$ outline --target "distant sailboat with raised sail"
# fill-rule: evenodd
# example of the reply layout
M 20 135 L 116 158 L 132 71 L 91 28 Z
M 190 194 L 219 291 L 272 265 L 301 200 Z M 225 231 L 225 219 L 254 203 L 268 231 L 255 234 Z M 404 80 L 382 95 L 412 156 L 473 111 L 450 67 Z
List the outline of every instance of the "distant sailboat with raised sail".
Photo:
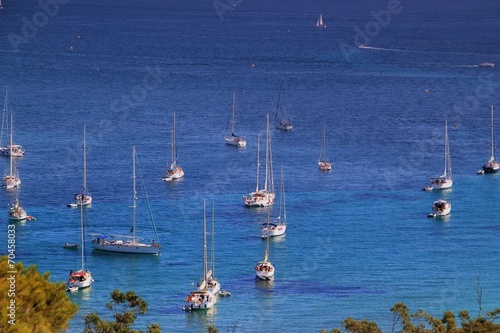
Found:
M 442 175 L 431 180 L 432 189 L 441 190 L 451 188 L 453 184 L 451 164 L 450 150 L 449 143 L 448 132 L 448 128 L 447 121 L 445 121 L 445 134 L 444 157 L 444 171 Z
M 487 163 L 483 165 L 482 169 L 483 169 L 484 173 L 496 173 L 499 171 L 500 167 L 499 163 L 496 159 L 495 152 L 495 147 L 494 126 L 494 113 L 493 104 L 491 107 L 491 156 Z
M 235 122 L 236 124 L 235 115 L 235 92 L 233 92 L 232 106 L 231 109 L 230 118 L 228 124 L 231 124 L 231 135 L 229 136 L 225 136 L 224 138 L 227 144 L 230 145 L 236 146 L 242 148 L 246 146 L 246 139 L 235 134 Z
M 284 101 L 284 97 L 283 82 L 280 83 L 280 88 L 278 98 L 275 115 L 275 127 L 278 129 L 285 131 L 289 131 L 293 129 L 293 125 L 291 120 L 287 118 L 285 110 L 286 108 Z
M 317 21 L 316 26 L 317 27 L 321 29 L 326 29 L 327 27 L 325 23 L 324 25 L 322 14 L 320 14 Z
M 160 250 L 160 245 L 151 211 L 145 190 L 144 191 L 152 224 L 156 239 L 154 239 L 149 243 L 141 243 L 142 238 L 137 238 L 137 220 L 136 215 L 137 201 L 136 178 L 136 153 L 135 146 L 133 146 L 132 151 L 133 173 L 132 177 L 133 181 L 133 199 L 132 230 L 131 228 L 132 236 L 109 234 L 91 234 L 92 240 L 92 247 L 97 250 L 112 252 L 142 254 L 158 254 Z M 144 183 L 139 164 L 139 174 L 141 177 L 141 182 L 144 189 Z
M 172 157 L 172 161 L 170 165 L 167 169 L 164 174 L 163 181 L 170 181 L 184 177 L 184 172 L 182 168 L 178 165 L 177 160 L 176 136 L 176 115 L 174 111 L 173 118 L 172 140 L 171 149 Z
M 83 143 L 84 141 L 83 150 L 83 181 L 81 191 L 74 196 L 75 202 L 67 205 L 69 207 L 76 207 L 80 205 L 87 206 L 91 204 L 92 202 L 92 197 L 88 191 L 87 189 L 86 176 L 86 171 L 87 173 L 86 166 L 86 127 L 84 123 L 83 132 L 84 136 Z

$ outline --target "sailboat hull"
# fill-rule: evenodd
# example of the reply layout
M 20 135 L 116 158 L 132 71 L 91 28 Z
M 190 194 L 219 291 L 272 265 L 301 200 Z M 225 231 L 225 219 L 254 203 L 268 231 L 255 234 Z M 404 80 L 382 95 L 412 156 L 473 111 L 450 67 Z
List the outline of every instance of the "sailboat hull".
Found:
M 246 147 L 246 140 L 242 138 L 238 137 L 224 137 L 226 144 L 239 147 L 241 148 Z
M 432 185 L 432 189 L 437 190 L 442 190 L 451 188 L 453 184 L 453 180 L 449 178 L 438 178 L 431 181 Z
M 284 235 L 286 232 L 286 228 L 287 228 L 286 224 L 270 224 L 269 229 L 269 231 L 267 227 L 267 224 L 261 227 L 261 231 L 262 233 L 261 237 L 264 239 L 268 237 L 276 237 Z
M 158 254 L 161 247 L 147 244 L 139 243 L 125 243 L 127 242 L 119 243 L 120 242 L 114 243 L 108 242 L 98 243 L 98 240 L 94 239 L 92 242 L 92 247 L 97 250 L 102 251 L 121 253 L 149 254 Z
M 250 193 L 248 197 L 245 196 L 243 197 L 244 201 L 246 207 L 265 207 L 273 205 L 274 203 L 275 194 L 273 193 L 267 193 L 263 191 L 258 191 L 260 192 L 254 192 Z
M 499 164 L 495 162 L 496 163 L 488 163 L 484 165 L 482 169 L 483 169 L 484 173 L 498 173 L 498 172 L 500 169 L 500 168 Z
M 90 287 L 94 279 L 93 279 L 90 271 L 86 271 L 80 270 L 79 271 L 70 273 L 70 277 L 68 283 L 68 291 L 73 291 L 76 289 L 81 289 Z

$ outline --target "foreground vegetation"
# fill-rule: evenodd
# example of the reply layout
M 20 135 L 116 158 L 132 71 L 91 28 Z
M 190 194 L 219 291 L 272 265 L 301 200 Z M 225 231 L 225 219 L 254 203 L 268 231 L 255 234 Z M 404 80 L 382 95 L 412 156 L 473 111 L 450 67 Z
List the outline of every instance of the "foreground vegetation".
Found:
M 393 314 L 393 319 L 391 333 L 399 332 L 404 333 L 500 333 L 500 325 L 493 322 L 500 317 L 500 307 L 482 317 L 480 313 L 476 319 L 470 318 L 469 313 L 464 310 L 459 313 L 460 324 L 457 319 L 451 311 L 446 311 L 441 319 L 436 318 L 421 310 L 411 314 L 407 306 L 402 303 L 397 303 L 390 309 Z M 364 320 L 357 320 L 352 318 L 348 318 L 343 321 L 343 329 L 336 328 L 330 331 L 323 329 L 319 333 L 340 333 L 344 332 L 351 333 L 383 333 L 375 322 Z
M 21 333 L 48 332 L 54 333 L 63 332 L 68 328 L 69 321 L 77 312 L 77 305 L 71 302 L 66 292 L 66 284 L 61 282 L 57 283 L 49 281 L 50 273 L 39 274 L 36 264 L 25 268 L 21 262 L 17 263 L 9 262 L 7 256 L 1 256 L 0 261 L 0 319 L 0 332 L 4 333 L 11 332 Z

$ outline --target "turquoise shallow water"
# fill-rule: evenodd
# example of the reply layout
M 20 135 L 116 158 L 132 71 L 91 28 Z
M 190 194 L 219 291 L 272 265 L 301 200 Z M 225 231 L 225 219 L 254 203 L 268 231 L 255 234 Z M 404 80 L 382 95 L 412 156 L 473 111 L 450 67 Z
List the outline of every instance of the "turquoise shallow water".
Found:
M 254 332 L 256 327 L 266 327 L 265 331 L 317 332 L 322 328 L 338 327 L 347 316 L 378 321 L 386 331 L 391 325 L 390 307 L 401 300 L 415 311 L 420 307 L 439 317 L 446 310 L 479 312 L 475 291 L 477 275 L 483 289 L 482 307 L 487 311 L 497 308 L 500 297 L 499 175 L 476 176 L 475 171 L 489 159 L 489 105 L 499 105 L 498 69 L 478 67 L 484 61 L 500 63 L 498 32 L 500 8 L 494 3 L 403 3 L 404 9 L 376 36 L 347 63 L 338 46 L 340 42 L 352 43 L 356 30 L 372 20 L 369 12 L 386 9 L 386 2 L 321 5 L 309 5 L 299 1 L 285 5 L 242 2 L 221 21 L 210 4 L 112 2 L 87 4 L 78 1 L 67 4 L 15 53 L 5 37 L 22 31 L 22 19 L 40 11 L 35 2 L 4 2 L 5 10 L 0 13 L 0 87 L 9 86 L 10 108 L 15 115 L 15 140 L 27 148 L 27 155 L 16 162 L 24 185 L 17 194 L 28 213 L 38 220 L 16 225 L 17 259 L 50 272 L 54 281 L 66 281 L 69 270 L 78 267 L 77 253 L 60 248 L 66 242 L 78 242 L 79 211 L 65 207 L 82 182 L 82 126 L 87 125 L 87 181 L 95 203 L 85 211 L 86 231 L 127 233 L 131 226 L 131 146 L 135 144 L 163 248 L 161 256 L 136 256 L 88 252 L 88 263 L 96 281 L 91 289 L 69 296 L 81 307 L 68 332 L 82 332 L 84 314 L 94 311 L 106 315 L 105 304 L 112 289 L 134 290 L 149 303 L 150 312 L 137 320 L 140 328 L 155 320 L 169 332 L 202 332 L 210 322 L 223 330 L 236 322 L 240 332 Z M 277 269 L 273 284 L 255 282 L 253 267 L 264 256 L 265 244 L 260 238 L 260 224 L 266 220 L 267 209 L 246 209 L 241 198 L 255 188 L 256 136 L 264 137 L 266 112 L 273 112 L 281 79 L 285 84 L 287 111 L 294 120 L 293 132 L 272 132 L 275 171 L 283 165 L 286 178 L 288 229 L 285 237 L 271 241 L 271 258 Z M 217 273 L 223 288 L 233 293 L 208 313 L 183 313 L 180 307 L 201 274 L 202 201 L 215 201 Z M 443 170 L 444 117 L 450 119 L 450 144 L 455 185 L 451 191 L 428 193 L 419 190 Z M 160 180 L 170 156 L 170 130 L 173 110 L 177 113 L 178 156 L 187 176 L 171 185 Z M 223 142 L 233 89 L 236 93 L 238 131 L 248 138 L 248 148 L 237 150 Z M 324 120 L 329 125 L 327 150 L 334 172 L 322 175 L 316 166 Z M 450 217 L 442 221 L 425 217 L 438 197 L 451 201 L 453 206 Z M 0 220 L 6 230 L 7 207 L 16 193 L 1 191 Z M 329 28 L 318 32 L 313 26 L 320 10 Z M 152 238 L 147 219 L 140 219 L 139 232 Z M 143 194 L 139 192 L 139 214 L 147 215 Z M 6 237 L 0 237 L 0 253 L 6 253 Z M 0 159 L 3 171 L 8 169 L 8 159 Z

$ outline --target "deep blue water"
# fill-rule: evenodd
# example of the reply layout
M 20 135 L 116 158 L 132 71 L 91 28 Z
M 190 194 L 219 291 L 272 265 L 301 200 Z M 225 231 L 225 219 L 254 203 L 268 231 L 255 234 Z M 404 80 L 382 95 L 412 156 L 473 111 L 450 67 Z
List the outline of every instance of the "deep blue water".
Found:
M 500 5 L 495 1 L 413 1 L 402 1 L 388 24 L 366 38 L 357 38 L 369 48 L 356 48 L 355 34 L 376 22 L 371 13 L 388 9 L 386 1 L 356 1 L 352 3 L 234 1 L 235 6 L 220 19 L 211 2 L 155 1 L 69 1 L 34 32 L 23 36 L 23 26 L 42 10 L 35 1 L 4 1 L 0 17 L 0 88 L 9 87 L 10 110 L 14 113 L 14 139 L 27 149 L 26 156 L 16 161 L 23 183 L 17 194 L 26 210 L 38 220 L 16 225 L 17 259 L 50 272 L 53 281 L 66 281 L 70 269 L 78 268 L 78 254 L 61 248 L 64 242 L 79 242 L 79 212 L 65 207 L 82 184 L 82 124 L 87 126 L 87 182 L 95 203 L 85 211 L 86 231 L 126 233 L 131 227 L 131 146 L 135 145 L 163 247 L 159 257 L 108 254 L 88 251 L 88 263 L 96 281 L 90 290 L 69 296 L 81 307 L 68 332 L 82 332 L 84 314 L 94 311 L 106 315 L 105 305 L 112 289 L 133 290 L 149 303 L 149 314 L 138 319 L 139 329 L 156 320 L 168 332 L 203 332 L 211 321 L 222 330 L 236 323 L 240 332 L 268 331 L 315 332 L 336 327 L 348 316 L 377 321 L 388 331 L 392 320 L 389 307 L 402 300 L 414 311 L 421 307 L 439 318 L 445 310 L 478 312 L 476 276 L 483 290 L 482 305 L 486 312 L 500 306 L 500 240 L 499 175 L 475 175 L 490 156 L 490 105 L 500 106 Z M 267 209 L 245 209 L 241 197 L 255 188 L 256 136 L 265 137 L 265 116 L 276 104 L 280 81 L 284 81 L 287 110 L 295 122 L 293 132 L 272 131 L 275 172 L 283 165 L 286 180 L 288 227 L 287 236 L 271 242 L 271 258 L 277 269 L 274 284 L 255 283 L 253 267 L 263 256 L 266 244 L 259 238 L 260 224 L 266 220 Z M 217 275 L 223 288 L 232 292 L 232 297 L 220 300 L 212 312 L 188 314 L 181 311 L 184 299 L 201 275 L 202 201 L 215 200 Z M 444 119 L 451 121 L 449 133 L 455 185 L 451 191 L 430 194 L 419 190 L 443 170 Z M 186 173 L 184 180 L 171 184 L 160 181 L 166 164 L 170 161 L 170 132 L 174 110 L 177 115 L 178 158 Z M 223 142 L 233 89 L 237 100 L 238 132 L 248 137 L 248 148 L 237 150 Z M 320 174 L 317 164 L 324 121 L 328 124 L 327 151 L 334 168 L 331 174 Z M 433 201 L 440 197 L 453 203 L 452 215 L 443 221 L 426 218 Z M 1 191 L 0 220 L 6 231 L 8 204 L 14 200 L 15 192 Z M 145 217 L 138 228 L 146 238 L 153 237 Z M 328 28 L 319 32 L 314 25 L 321 11 Z M 26 38 L 14 51 L 10 39 L 15 35 Z M 143 194 L 139 191 L 140 213 L 147 215 Z M 351 56 L 347 62 L 340 45 L 348 45 Z M 0 253 L 6 253 L 6 237 L 0 237 Z M 479 67 L 484 61 L 498 64 L 493 68 Z M 2 170 L 8 170 L 8 159 L 1 158 Z

